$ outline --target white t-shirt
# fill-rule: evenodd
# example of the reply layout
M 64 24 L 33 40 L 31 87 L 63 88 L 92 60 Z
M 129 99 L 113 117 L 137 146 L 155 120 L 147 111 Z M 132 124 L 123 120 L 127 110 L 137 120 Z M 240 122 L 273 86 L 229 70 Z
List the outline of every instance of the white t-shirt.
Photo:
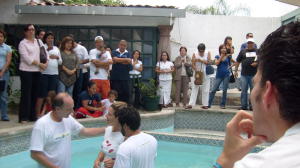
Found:
M 269 147 L 258 153 L 252 153 L 247 155 L 241 160 L 236 162 L 234 166 L 234 168 L 296 168 L 300 167 L 300 161 L 299 157 L 300 153 L 300 122 L 289 129 L 285 132 L 284 136 L 274 143 Z
M 116 162 L 115 160 L 114 168 L 154 168 L 155 166 L 155 160 L 157 153 L 157 143 L 156 139 L 152 136 L 148 134 L 142 132 L 138 134 L 130 137 L 126 140 L 120 145 L 118 150 L 117 153 Z
M 103 68 L 98 68 L 98 74 L 95 74 L 96 70 L 96 66 L 92 63 L 90 65 L 90 80 L 94 79 L 107 80 L 108 80 L 108 70 Z M 102 62 L 107 62 L 112 59 L 111 55 L 109 51 L 105 51 L 102 55 L 101 52 L 97 49 L 93 49 L 91 50 L 90 51 L 90 60 L 94 60 L 96 59 L 101 61 Z M 100 55 L 101 53 L 101 57 Z
M 89 59 L 89 55 L 87 49 L 83 46 L 79 44 L 77 44 L 77 45 L 73 50 L 75 53 L 79 61 L 80 59 L 80 61 L 83 60 Z M 80 65 L 80 69 L 81 68 L 83 73 L 87 72 L 87 69 L 84 65 Z
M 105 109 L 104 110 L 104 114 L 105 116 L 108 112 L 109 108 L 114 102 L 112 102 L 108 99 L 104 99 L 100 102 L 104 105 Z
M 132 75 L 137 75 L 135 76 L 141 77 L 141 72 L 138 71 L 134 69 L 129 72 L 129 73 L 131 76 L 132 78 Z M 141 67 L 142 63 L 139 59 L 137 65 L 136 63 L 134 68 L 139 69 Z M 133 60 L 132 58 L 132 62 L 133 64 Z
M 53 49 L 49 51 L 47 51 L 48 47 L 46 44 L 44 45 L 47 53 L 48 53 L 49 57 L 48 61 L 48 65 L 45 71 L 42 71 L 42 74 L 53 75 L 58 75 L 58 65 L 61 65 L 62 61 L 61 54 L 60 55 L 60 50 L 55 46 L 53 46 Z M 51 59 L 50 56 L 53 55 L 54 55 L 59 57 L 58 61 L 57 59 Z
M 115 159 L 116 158 L 116 154 L 118 149 L 120 145 L 124 140 L 124 137 L 121 132 L 112 132 L 112 126 L 108 126 L 105 130 L 104 140 L 103 141 L 101 147 L 101 151 L 105 154 L 105 158 L 111 158 Z
M 82 125 L 71 116 L 64 118 L 61 122 L 57 122 L 53 121 L 50 115 L 53 112 L 50 112 L 44 116 L 37 121 L 34 126 L 32 132 L 30 146 L 30 151 L 39 151 L 44 153 L 44 154 L 49 160 L 51 162 L 57 166 L 63 168 L 71 168 L 71 135 L 77 135 L 83 127 Z M 39 167 L 43 167 L 41 164 Z
M 174 67 L 174 65 L 171 61 L 167 61 L 165 62 L 161 61 L 157 63 L 156 67 L 159 67 L 161 71 L 162 70 L 171 70 L 172 67 Z M 172 73 L 161 73 L 163 74 L 159 74 L 159 80 L 172 80 Z

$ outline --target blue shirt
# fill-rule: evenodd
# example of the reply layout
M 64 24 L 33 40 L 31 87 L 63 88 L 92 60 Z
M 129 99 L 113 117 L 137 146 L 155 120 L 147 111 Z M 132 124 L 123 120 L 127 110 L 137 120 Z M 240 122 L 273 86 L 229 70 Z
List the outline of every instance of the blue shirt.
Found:
M 218 66 L 217 64 L 217 67 L 216 78 L 222 78 L 230 76 L 230 69 L 229 71 L 231 56 L 228 57 L 223 61 L 220 62 Z M 217 58 L 215 59 L 219 59 L 221 57 L 218 55 L 214 57 Z
M 95 103 L 96 104 L 101 101 L 101 96 L 98 94 L 90 95 L 87 91 L 83 91 L 78 97 L 78 104 L 77 102 L 78 107 L 77 108 L 83 107 L 82 102 L 82 101 L 87 100 L 88 100 L 88 106 L 95 107 Z
M 1 45 L 0 46 L 0 69 L 2 69 L 6 63 L 7 59 L 7 54 L 12 52 L 12 51 L 11 47 L 7 45 L 4 43 Z
M 132 65 L 130 64 L 126 64 L 116 63 L 112 65 L 112 67 L 110 79 L 113 80 L 130 80 L 129 73 L 132 69 Z M 112 52 L 112 58 L 116 57 L 119 58 L 131 58 L 130 54 L 127 50 L 123 53 L 120 53 L 118 49 L 113 51 Z

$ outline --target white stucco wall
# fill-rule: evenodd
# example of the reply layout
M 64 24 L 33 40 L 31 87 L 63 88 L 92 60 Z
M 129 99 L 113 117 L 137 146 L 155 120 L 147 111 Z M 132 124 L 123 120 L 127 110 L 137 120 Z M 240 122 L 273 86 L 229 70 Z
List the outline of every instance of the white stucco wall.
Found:
M 259 18 L 249 17 L 227 16 L 196 15 L 187 13 L 186 18 L 179 18 L 175 19 L 173 29 L 171 32 L 171 49 L 172 61 L 179 55 L 179 48 L 182 44 L 188 48 L 188 54 L 192 55 L 193 52 L 197 51 L 197 45 L 200 43 L 205 43 L 207 50 L 211 51 L 213 57 L 218 53 L 218 49 L 219 45 L 223 43 L 226 36 L 231 36 L 233 39 L 233 44 L 236 48 L 235 52 L 234 57 L 236 57 L 240 49 L 241 44 L 246 41 L 246 34 L 251 31 L 254 35 L 254 38 L 258 46 L 261 44 L 268 34 L 277 29 L 281 24 L 281 18 Z

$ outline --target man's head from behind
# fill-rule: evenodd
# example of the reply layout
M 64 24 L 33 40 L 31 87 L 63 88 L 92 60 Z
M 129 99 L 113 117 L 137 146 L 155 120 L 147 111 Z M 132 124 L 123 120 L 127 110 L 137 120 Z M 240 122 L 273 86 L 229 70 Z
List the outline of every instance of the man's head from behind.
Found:
M 64 118 L 67 118 L 73 111 L 74 106 L 74 102 L 72 98 L 69 94 L 65 93 L 59 93 L 54 99 L 52 103 L 52 107 L 53 111 L 54 112 L 56 117 L 60 120 Z
M 300 121 L 300 46 L 300 22 L 292 23 L 281 27 L 268 36 L 261 46 L 259 54 L 259 62 L 258 71 L 254 78 L 254 87 L 251 93 L 251 100 L 253 107 L 253 111 L 254 133 L 257 135 L 262 135 L 266 136 L 268 141 L 275 141 L 284 134 L 287 128 Z
M 141 118 L 139 113 L 135 108 L 131 107 L 125 107 L 115 112 L 115 116 L 117 117 L 119 122 L 121 126 L 121 131 L 124 136 L 128 137 L 132 135 L 132 133 L 133 133 L 139 129 L 141 121 Z

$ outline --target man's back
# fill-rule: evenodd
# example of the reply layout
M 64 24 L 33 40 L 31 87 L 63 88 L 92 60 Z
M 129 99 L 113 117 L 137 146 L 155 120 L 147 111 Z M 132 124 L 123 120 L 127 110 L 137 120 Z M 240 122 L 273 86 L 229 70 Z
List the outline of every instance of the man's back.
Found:
M 142 133 L 129 137 L 126 141 L 121 144 L 119 148 L 117 153 L 116 162 L 114 168 L 154 168 L 154 162 L 156 157 L 157 147 L 157 143 L 156 139 L 152 136 L 141 132 Z

